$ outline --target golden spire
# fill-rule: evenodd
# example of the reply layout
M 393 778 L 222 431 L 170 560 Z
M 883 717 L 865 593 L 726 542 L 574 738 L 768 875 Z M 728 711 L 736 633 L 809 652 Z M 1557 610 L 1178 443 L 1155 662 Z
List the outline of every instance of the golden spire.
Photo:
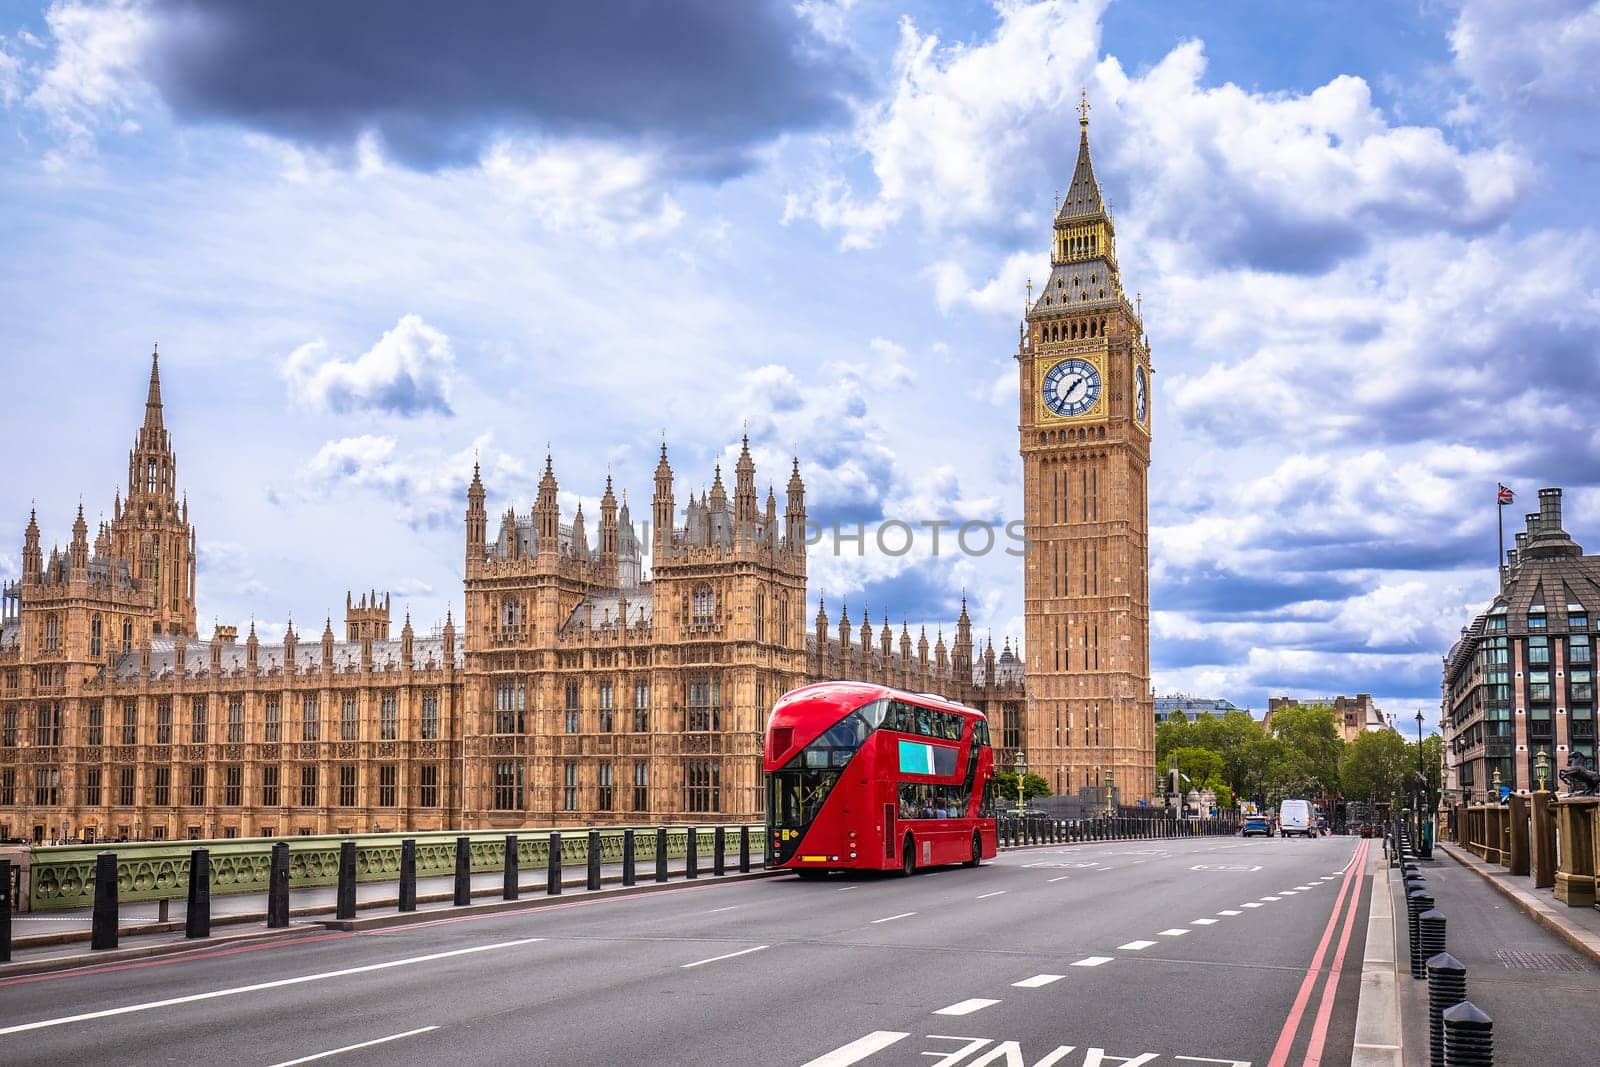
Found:
M 1088 114 L 1092 107 L 1087 100 L 1086 86 L 1080 89 L 1080 102 L 1078 109 L 1080 116 L 1080 126 L 1082 130 L 1086 131 L 1088 123 Z

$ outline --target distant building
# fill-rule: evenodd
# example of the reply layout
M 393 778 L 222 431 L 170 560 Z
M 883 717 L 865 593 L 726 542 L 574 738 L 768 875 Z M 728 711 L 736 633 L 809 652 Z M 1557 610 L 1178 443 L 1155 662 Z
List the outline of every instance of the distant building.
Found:
M 1155 719 L 1158 724 L 1169 720 L 1174 711 L 1182 713 L 1189 722 L 1193 722 L 1203 714 L 1219 718 L 1231 712 L 1242 712 L 1255 718 L 1251 709 L 1238 707 L 1226 699 L 1196 697 L 1182 694 L 1155 697 Z
M 1526 515 L 1526 531 L 1520 532 L 1502 570 L 1500 589 L 1487 609 L 1473 619 L 1444 659 L 1442 679 L 1442 723 L 1447 797 L 1482 801 L 1492 793 L 1497 772 L 1500 783 L 1517 791 L 1537 788 L 1535 757 L 1542 751 L 1550 758 L 1546 787 L 1557 788 L 1556 772 L 1576 753 L 1594 767 L 1596 736 L 1593 675 L 1594 621 L 1600 614 L 1600 555 L 1586 555 L 1562 527 L 1560 488 L 1539 490 L 1540 511 Z
M 1371 694 L 1360 693 L 1353 697 L 1342 696 L 1310 698 L 1285 696 L 1269 698 L 1267 713 L 1263 724 L 1270 732 L 1274 715 L 1280 710 L 1293 707 L 1330 707 L 1337 713 L 1343 738 L 1348 743 L 1364 732 L 1394 728 L 1387 715 L 1374 704 Z

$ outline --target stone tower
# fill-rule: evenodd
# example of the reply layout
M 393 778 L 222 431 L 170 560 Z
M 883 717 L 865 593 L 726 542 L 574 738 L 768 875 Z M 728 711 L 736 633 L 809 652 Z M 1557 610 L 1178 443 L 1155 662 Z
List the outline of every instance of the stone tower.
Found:
M 154 352 L 149 383 L 145 417 L 129 456 L 128 496 L 125 502 L 118 501 L 110 531 L 113 555 L 128 561 L 138 582 L 152 596 L 150 626 L 153 634 L 195 636 L 195 533 L 188 520 L 186 499 L 180 500 L 176 488 L 176 461 L 168 431 L 164 428 L 158 352 Z
M 1095 180 L 1087 135 L 1087 101 L 1080 105 L 1080 146 L 1071 185 L 1054 218 L 1051 271 L 1044 287 L 1028 309 L 1019 348 L 1020 442 L 1024 468 L 1026 663 L 1026 752 L 1030 769 L 1044 775 L 1058 795 L 1103 788 L 1110 773 L 1124 804 L 1149 796 L 1153 785 L 1154 749 L 1153 705 L 1149 680 L 1148 515 L 1147 477 L 1151 453 L 1150 352 L 1138 314 L 1123 290 L 1116 257 L 1114 223 Z

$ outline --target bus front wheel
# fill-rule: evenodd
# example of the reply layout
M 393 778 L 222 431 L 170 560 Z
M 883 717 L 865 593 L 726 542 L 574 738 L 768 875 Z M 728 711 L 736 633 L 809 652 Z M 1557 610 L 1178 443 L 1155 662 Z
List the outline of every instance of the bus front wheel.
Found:
M 971 857 L 969 861 L 965 862 L 964 866 L 971 868 L 980 866 L 982 858 L 982 844 L 980 835 L 976 831 L 972 838 Z
M 913 837 L 909 833 L 905 838 L 902 845 L 901 870 L 902 876 L 909 876 L 913 874 L 916 868 L 915 851 L 915 845 Z

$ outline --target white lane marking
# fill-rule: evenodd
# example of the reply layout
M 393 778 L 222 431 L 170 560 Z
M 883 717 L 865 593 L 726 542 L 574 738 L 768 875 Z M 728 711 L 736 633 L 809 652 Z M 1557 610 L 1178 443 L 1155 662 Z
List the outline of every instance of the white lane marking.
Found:
M 1221 910 L 1216 914 L 1223 916 L 1237 916 L 1243 913 L 1241 911 L 1234 909 L 1224 909 L 1226 910 Z
M 1244 908 L 1259 908 L 1265 905 L 1258 902 L 1248 902 L 1241 905 Z
M 1091 956 L 1075 962 L 1070 966 L 1087 967 L 1096 967 L 1112 961 L 1113 957 L 1095 956 Z
M 1013 987 L 1024 988 L 1038 988 L 1062 979 L 1064 975 L 1048 974 L 1041 974 L 1013 983 Z
M 1190 931 L 1182 928 L 1171 928 L 1159 932 L 1158 936 L 1169 937 L 1177 937 L 1186 935 Z
M 1046 880 L 1050 883 L 1053 883 L 1068 879 L 1072 876 L 1059 876 Z
M 200 993 L 16 1025 L 0 1029 L 0 1036 L 37 1030 L 74 1023 L 124 1015 L 167 1007 L 371 972 L 466 955 L 542 942 L 544 938 L 527 938 L 435 953 L 349 968 Z
M 915 915 L 918 912 L 912 911 L 869 921 L 873 924 L 880 924 Z
M 1260 901 L 1267 902 L 1276 902 L 1282 899 L 1280 896 L 1264 896 Z
M 1202 918 L 1200 919 L 1192 920 L 1190 925 L 1195 925 L 1206 926 L 1216 924 L 1220 920 L 1213 918 Z
M 1297 891 L 1293 890 L 1282 890 L 1284 891 L 1279 891 L 1281 896 L 1297 895 Z
M 1150 940 L 1136 940 L 1125 944 L 1118 946 L 1119 950 L 1138 951 L 1150 947 L 1157 942 Z
M 859 888 L 859 886 L 847 886 L 838 888 L 835 890 L 841 892 L 846 891 L 850 891 Z
M 1310 884 L 1294 887 L 1298 890 L 1303 890 L 1301 891 L 1310 890 L 1316 888 L 1316 884 Z
M 726 954 L 681 965 L 681 969 L 687 969 L 760 951 L 770 947 L 769 945 L 761 945 Z
M 708 910 L 702 914 L 714 914 L 731 910 L 735 910 L 739 906 L 735 905 L 736 906 L 729 906 Z
M 971 998 L 935 1011 L 933 1014 L 952 1016 L 962 1016 L 971 1014 L 1000 1002 L 996 999 L 980 998 Z
M 910 1036 L 907 1032 L 875 1031 L 807 1062 L 801 1067 L 849 1067 Z
M 1001 890 L 979 895 L 974 899 L 984 899 L 1000 895 L 1004 895 L 1007 891 Z
M 337 1055 L 342 1053 L 361 1049 L 437 1030 L 439 1026 L 435 1025 L 420 1028 L 392 1035 L 342 1047 L 272 1065 L 272 1067 L 292 1067 Z

